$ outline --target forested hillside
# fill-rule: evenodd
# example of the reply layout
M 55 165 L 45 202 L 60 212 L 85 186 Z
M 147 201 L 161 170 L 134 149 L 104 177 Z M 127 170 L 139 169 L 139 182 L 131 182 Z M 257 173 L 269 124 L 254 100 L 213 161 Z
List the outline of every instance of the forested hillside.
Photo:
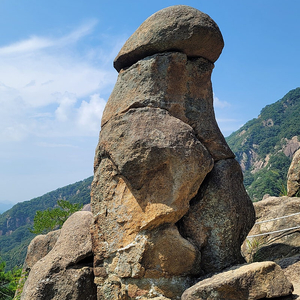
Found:
M 90 202 L 90 187 L 93 177 L 90 177 L 82 181 L 63 187 L 37 198 L 17 204 L 11 208 L 11 209 L 0 215 L 0 255 L 7 264 L 7 269 L 11 269 L 16 265 L 22 265 L 26 254 L 27 247 L 30 241 L 35 236 L 29 230 L 32 226 L 33 221 L 36 211 L 54 207 L 59 199 L 67 200 L 72 203 L 86 204 Z
M 256 118 L 248 122 L 237 131 L 231 134 L 226 140 L 234 153 L 242 168 L 244 173 L 244 183 L 249 194 L 253 201 L 260 201 L 265 194 L 276 196 L 285 193 L 286 182 L 286 178 L 291 159 L 294 153 L 300 146 L 300 88 L 297 88 L 287 93 L 283 98 L 273 104 L 269 105 L 262 109 L 260 115 Z

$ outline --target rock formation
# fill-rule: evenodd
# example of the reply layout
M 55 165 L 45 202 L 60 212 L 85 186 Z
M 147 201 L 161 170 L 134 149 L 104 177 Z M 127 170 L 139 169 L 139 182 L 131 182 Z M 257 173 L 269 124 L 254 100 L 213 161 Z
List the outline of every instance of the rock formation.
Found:
M 96 300 L 96 287 L 94 284 L 94 278 L 92 264 L 92 248 L 90 230 L 91 223 L 93 218 L 91 212 L 85 211 L 81 211 L 73 214 L 64 224 L 60 231 L 52 232 L 45 236 L 38 236 L 34 239 L 29 247 L 25 267 L 29 274 L 24 286 L 21 300 L 43 300 L 47 299 L 56 300 Z M 37 254 L 34 252 L 38 248 Z
M 292 299 L 300 299 L 300 234 L 299 230 L 300 218 L 300 198 L 283 196 L 284 197 L 269 197 L 258 202 L 254 203 L 257 219 L 255 225 L 249 233 L 248 239 L 243 245 L 242 249 L 245 257 L 249 260 L 260 261 L 274 261 L 283 269 L 285 276 L 294 284 L 294 294 Z
M 257 219 L 256 224 L 249 233 L 249 236 L 260 235 L 249 239 L 252 244 L 254 240 L 257 245 L 256 249 L 252 249 L 253 254 L 255 261 L 260 261 L 271 260 L 277 262 L 283 257 L 287 258 L 296 255 L 300 255 L 300 234 L 299 230 L 300 218 L 300 198 L 283 196 L 284 197 L 269 197 L 261 201 L 254 203 Z M 244 255 L 247 257 L 247 250 L 250 251 L 244 243 L 243 248 Z M 291 228 L 291 230 L 285 230 Z
M 261 262 L 231 268 L 208 279 L 203 280 L 186 290 L 182 296 L 181 300 L 215 300 L 228 299 L 233 300 L 256 299 L 274 298 L 291 294 L 293 290 L 293 286 L 284 275 L 282 270 L 275 262 Z
M 223 38 L 217 25 L 209 16 L 191 7 L 179 5 L 167 8 L 149 17 L 126 42 L 113 63 L 119 74 L 117 82 L 104 110 L 99 141 L 96 151 L 94 167 L 94 178 L 91 190 L 91 203 L 94 220 L 92 235 L 95 280 L 98 299 L 114 300 L 139 299 L 179 299 L 184 291 L 193 284 L 198 276 L 218 271 L 244 261 L 239 250 L 255 219 L 253 206 L 243 186 L 241 170 L 218 127 L 214 116 L 211 77 L 214 64 L 223 49 Z
M 292 161 L 292 162 L 288 171 L 287 178 L 287 196 L 292 197 L 298 194 L 299 194 L 300 197 L 300 150 L 298 150 L 294 155 Z

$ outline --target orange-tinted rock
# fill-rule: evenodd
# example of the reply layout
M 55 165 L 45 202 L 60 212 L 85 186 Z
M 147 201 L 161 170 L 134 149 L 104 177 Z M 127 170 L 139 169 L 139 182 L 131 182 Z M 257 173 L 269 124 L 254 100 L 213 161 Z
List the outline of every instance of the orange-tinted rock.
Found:
M 195 277 L 203 273 L 221 269 L 241 261 L 240 246 L 254 222 L 253 206 L 242 185 L 241 169 L 233 159 L 234 155 L 228 146 L 216 122 L 213 107 L 213 98 L 211 75 L 214 65 L 223 48 L 223 39 L 218 27 L 207 15 L 187 6 L 175 6 L 158 12 L 145 21 L 124 45 L 115 61 L 115 66 L 119 73 L 117 82 L 103 114 L 100 136 L 94 163 L 94 178 L 91 190 L 91 203 L 94 220 L 92 231 L 95 279 L 98 299 L 112 300 L 157 298 L 163 297 L 175 300 L 180 298 L 185 289 L 192 285 Z M 203 211 L 191 199 L 209 191 L 201 200 L 205 207 Z M 218 181 L 220 177 L 223 186 L 218 191 Z M 211 172 L 215 162 L 217 166 Z
M 216 61 L 221 53 L 224 43 L 221 33 L 216 23 L 207 15 L 194 8 L 183 5 L 176 5 L 161 10 L 151 16 L 146 20 L 140 26 L 126 42 L 120 51 L 114 62 L 114 67 L 119 71 L 123 68 L 129 67 L 137 61 L 153 54 L 170 51 L 182 52 L 191 57 L 202 57 L 212 62 Z
M 112 276 L 119 278 L 140 278 L 147 277 L 149 282 L 152 278 L 188 275 L 192 275 L 199 272 L 199 263 L 200 253 L 196 248 L 181 236 L 174 224 L 189 210 L 189 202 L 196 194 L 202 182 L 213 165 L 213 161 L 209 153 L 196 137 L 192 128 L 180 120 L 170 115 L 166 110 L 155 108 L 129 109 L 126 113 L 111 119 L 102 129 L 96 154 L 94 179 L 92 185 L 92 208 L 95 218 L 92 231 L 93 243 L 93 250 L 95 257 L 95 270 L 104 281 L 98 284 L 102 290 L 110 289 Z M 165 229 L 160 228 L 167 225 Z
M 151 274 L 156 274 L 160 277 L 191 275 L 191 274 L 196 275 L 200 273 L 200 267 L 201 255 L 198 249 L 192 244 L 181 236 L 178 231 L 177 227 L 173 225 L 152 232 L 147 242 L 145 253 L 143 257 L 142 264 L 145 270 L 145 277 L 152 277 Z

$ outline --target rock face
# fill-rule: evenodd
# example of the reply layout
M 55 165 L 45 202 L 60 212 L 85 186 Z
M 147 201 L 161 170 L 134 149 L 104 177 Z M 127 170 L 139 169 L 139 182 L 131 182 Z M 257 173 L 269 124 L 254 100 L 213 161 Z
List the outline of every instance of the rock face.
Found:
M 114 300 L 162 298 L 179 299 L 184 291 L 194 283 L 194 278 L 212 271 L 220 271 L 229 266 L 243 262 L 240 252 L 240 246 L 254 223 L 254 211 L 253 206 L 243 187 L 241 170 L 218 127 L 214 116 L 211 77 L 214 61 L 218 58 L 223 47 L 223 39 L 218 27 L 210 17 L 190 7 L 179 5 L 162 10 L 146 20 L 124 45 L 115 61 L 115 68 L 120 71 L 117 82 L 104 110 L 99 141 L 96 151 L 94 167 L 94 178 L 91 190 L 91 203 L 94 220 L 92 235 L 95 280 L 98 299 Z
M 181 299 L 184 300 L 220 300 L 224 299 L 237 300 L 250 300 L 272 298 L 289 295 L 293 292 L 293 286 L 287 279 L 282 270 L 275 262 L 262 262 L 260 263 L 253 263 L 249 265 L 238 266 L 218 274 L 208 279 L 201 281 L 184 292 Z
M 292 162 L 288 171 L 287 180 L 287 196 L 292 197 L 294 197 L 298 192 L 300 197 L 300 192 L 299 194 L 300 188 L 300 150 L 298 150 L 294 155 L 292 161 Z
M 53 248 L 56 243 L 58 238 L 59 238 L 61 232 L 60 228 L 59 230 L 49 232 L 48 234 L 44 235 L 39 235 L 37 236 L 33 239 L 28 247 L 27 253 L 24 265 L 24 268 L 23 266 L 25 272 L 29 273 L 31 269 L 34 265 L 37 262 L 49 253 Z
M 44 245 L 44 250 L 40 251 L 40 257 L 34 257 L 30 264 L 28 261 L 26 265 L 32 265 L 21 296 L 22 300 L 46 299 L 65 300 L 63 299 L 74 300 L 96 300 L 96 287 L 94 284 L 94 278 L 92 264 L 92 248 L 90 232 L 90 228 L 93 218 L 91 212 L 83 211 L 75 213 L 66 221 L 61 230 L 58 238 L 52 249 L 48 254 L 44 255 L 47 251 L 47 247 L 51 244 L 51 240 L 55 241 L 55 233 L 48 234 L 46 237 L 36 237 L 34 241 L 31 245 L 33 249 L 38 245 Z
M 180 222 L 180 231 L 184 237 L 194 242 L 201 251 L 202 258 L 201 265 L 202 270 L 206 273 L 210 273 L 217 272 L 227 267 L 244 262 L 240 249 L 241 245 L 251 228 L 253 223 L 246 222 L 248 218 L 253 216 L 253 209 L 249 202 L 247 194 L 243 187 L 243 178 L 241 169 L 237 161 L 233 159 L 229 159 L 216 162 L 212 171 L 208 174 L 197 195 L 191 202 L 190 209 Z
M 245 243 L 242 248 L 245 256 L 249 256 L 250 253 L 256 261 L 263 261 L 267 260 L 278 261 L 283 257 L 289 257 L 300 254 L 300 236 L 299 229 L 286 230 L 286 229 L 298 227 L 300 222 L 299 207 L 300 209 L 300 198 L 294 197 L 270 197 L 258 202 L 254 203 L 257 219 L 256 224 L 249 233 L 249 236 L 256 236 L 248 239 L 252 245 L 256 244 L 255 248 L 249 249 L 249 243 Z

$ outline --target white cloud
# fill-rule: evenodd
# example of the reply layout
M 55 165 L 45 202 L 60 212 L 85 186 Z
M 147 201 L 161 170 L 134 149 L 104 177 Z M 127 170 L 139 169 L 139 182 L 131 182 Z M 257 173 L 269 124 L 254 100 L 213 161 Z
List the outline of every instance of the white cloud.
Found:
M 15 55 L 22 53 L 35 51 L 52 46 L 54 42 L 49 39 L 32 36 L 29 39 L 14 43 L 10 45 L 6 46 L 0 48 L 0 56 Z
M 105 102 L 99 95 L 112 88 L 117 76 L 117 72 L 106 66 L 106 58 L 102 60 L 93 48 L 81 45 L 82 40 L 95 29 L 97 21 L 90 21 L 71 32 L 61 37 L 41 37 L 35 36 L 0 47 L 0 142 L 20 141 L 32 136 L 42 137 L 69 136 L 89 136 L 93 133 L 96 137 L 100 129 L 100 121 Z M 108 56 L 117 55 L 110 53 L 116 51 L 112 45 L 109 49 L 102 49 L 101 55 Z
M 231 104 L 225 101 L 218 100 L 220 99 L 214 95 L 213 98 L 214 96 L 214 107 L 217 108 L 223 108 L 230 107 L 231 105 Z
M 100 129 L 100 122 L 103 112 L 106 103 L 104 99 L 100 98 L 100 94 L 95 94 L 90 97 L 90 102 L 82 101 L 81 105 L 78 110 L 78 125 L 83 129 L 93 133 L 98 133 Z
M 7 56 L 18 55 L 22 54 L 27 53 L 31 54 L 44 49 L 53 47 L 56 48 L 61 47 L 68 46 L 72 43 L 75 43 L 85 36 L 91 33 L 94 27 L 96 26 L 97 22 L 96 20 L 92 20 L 76 29 L 70 33 L 62 37 L 58 38 L 51 38 L 32 36 L 25 40 L 19 41 L 7 46 L 0 47 L 0 56 Z
M 74 108 L 75 103 L 76 105 L 77 100 L 75 95 L 73 94 L 65 93 L 64 95 L 60 95 L 59 93 L 57 94 L 56 94 L 59 99 L 59 105 L 55 112 L 56 119 L 61 122 L 65 122 L 69 120 L 72 116 L 72 115 Z
M 77 148 L 79 147 L 70 144 L 66 144 L 52 143 L 43 142 L 40 142 L 36 144 L 40 147 L 49 148 Z

